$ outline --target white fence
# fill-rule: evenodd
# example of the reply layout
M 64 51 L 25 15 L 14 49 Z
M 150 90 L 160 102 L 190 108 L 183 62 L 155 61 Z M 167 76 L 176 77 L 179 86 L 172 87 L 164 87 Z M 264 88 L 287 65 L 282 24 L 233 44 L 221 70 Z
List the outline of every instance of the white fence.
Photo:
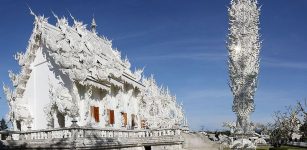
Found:
M 72 138 L 76 139 L 77 138 L 121 138 L 139 138 L 152 137 L 173 136 L 180 135 L 182 130 L 178 129 L 168 129 L 146 130 L 132 130 L 110 129 L 101 129 L 81 127 L 71 127 L 70 128 L 66 128 L 48 129 L 42 130 L 20 131 L 0 131 L 0 139 L 9 140 L 32 140 L 51 139 L 55 139 Z
M 294 146 L 307 148 L 307 143 L 305 142 L 289 142 L 288 145 Z

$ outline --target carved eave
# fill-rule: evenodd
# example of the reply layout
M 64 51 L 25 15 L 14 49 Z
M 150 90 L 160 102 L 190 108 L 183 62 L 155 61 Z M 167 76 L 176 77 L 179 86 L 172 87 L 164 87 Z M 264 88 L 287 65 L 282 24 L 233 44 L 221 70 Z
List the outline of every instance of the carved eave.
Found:
M 132 86 L 140 89 L 144 89 L 145 85 L 142 83 L 137 81 L 135 77 L 130 74 L 127 74 L 125 71 L 121 78 L 122 80 L 132 85 Z
M 109 76 L 106 80 L 102 80 L 98 81 L 94 78 L 87 78 L 85 81 L 79 82 L 81 85 L 93 86 L 109 92 L 112 85 L 117 87 L 123 90 L 125 82 L 126 83 L 131 85 L 131 86 L 140 90 L 144 89 L 146 87 L 141 83 L 136 81 L 127 75 L 123 75 L 119 78 L 117 78 L 113 76 Z
M 92 79 L 87 79 L 83 82 L 78 82 L 82 85 L 89 86 L 93 86 L 102 90 L 106 90 L 104 91 L 110 92 L 111 85 L 110 84 L 98 82 Z

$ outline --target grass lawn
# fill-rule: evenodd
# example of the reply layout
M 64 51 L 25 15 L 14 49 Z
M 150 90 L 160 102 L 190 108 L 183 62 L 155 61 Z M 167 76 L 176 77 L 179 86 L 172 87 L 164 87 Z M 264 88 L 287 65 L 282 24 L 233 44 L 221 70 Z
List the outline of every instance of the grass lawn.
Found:
M 275 149 L 278 150 L 280 149 L 281 150 L 307 150 L 307 148 L 302 148 L 290 146 L 281 146 L 279 149 Z M 257 146 L 257 150 L 269 150 L 270 147 L 268 146 L 260 147 L 262 146 L 258 147 Z

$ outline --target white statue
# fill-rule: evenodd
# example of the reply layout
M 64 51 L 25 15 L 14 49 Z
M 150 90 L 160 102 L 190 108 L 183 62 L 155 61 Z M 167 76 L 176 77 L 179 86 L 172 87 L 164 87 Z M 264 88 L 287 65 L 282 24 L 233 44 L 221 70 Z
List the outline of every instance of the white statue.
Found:
M 231 143 L 230 148 L 235 149 L 256 149 L 255 144 L 248 140 L 248 139 L 254 132 L 249 118 L 251 113 L 254 111 L 254 97 L 257 86 L 260 59 L 259 56 L 260 51 L 259 32 L 259 15 L 260 11 L 258 7 L 258 3 L 257 0 L 231 0 L 231 6 L 229 9 L 229 14 L 230 24 L 228 42 L 229 58 L 228 62 L 229 66 L 229 85 L 233 94 L 234 100 L 232 110 L 236 113 L 237 117 L 236 125 L 231 124 L 225 125 L 230 127 L 236 140 Z
M 229 84 L 234 97 L 233 106 L 233 110 L 237 116 L 237 127 L 241 129 L 245 133 L 249 132 L 250 121 L 249 118 L 250 114 L 254 111 L 254 95 L 257 87 L 257 83 L 259 70 L 259 55 L 260 51 L 259 32 L 259 10 L 257 4 L 257 0 L 231 0 L 231 6 L 229 9 L 230 23 L 228 43 L 229 57 L 229 77 L 230 79 Z

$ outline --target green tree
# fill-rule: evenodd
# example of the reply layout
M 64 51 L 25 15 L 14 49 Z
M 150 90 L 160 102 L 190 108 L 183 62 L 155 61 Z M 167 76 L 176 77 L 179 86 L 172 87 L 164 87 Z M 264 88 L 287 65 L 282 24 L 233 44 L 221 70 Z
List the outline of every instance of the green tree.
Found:
M 307 142 L 307 123 L 305 122 L 301 127 L 300 125 L 300 130 L 303 134 L 303 136 L 302 137 L 305 142 Z
M 5 120 L 5 119 L 2 118 L 0 124 L 0 130 L 4 130 L 8 128 L 7 124 Z

